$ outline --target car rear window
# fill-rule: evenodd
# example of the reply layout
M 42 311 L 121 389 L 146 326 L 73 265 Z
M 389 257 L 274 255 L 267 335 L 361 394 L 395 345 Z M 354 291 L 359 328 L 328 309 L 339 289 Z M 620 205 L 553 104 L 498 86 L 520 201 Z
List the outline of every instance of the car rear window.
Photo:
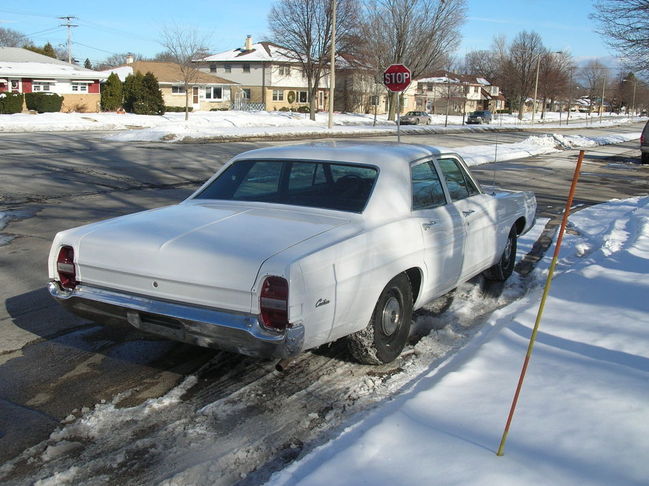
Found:
M 232 164 L 195 197 L 195 199 L 227 200 L 264 202 L 338 210 L 361 213 L 366 206 L 378 175 L 378 170 L 374 167 L 362 165 L 307 161 L 243 160 Z

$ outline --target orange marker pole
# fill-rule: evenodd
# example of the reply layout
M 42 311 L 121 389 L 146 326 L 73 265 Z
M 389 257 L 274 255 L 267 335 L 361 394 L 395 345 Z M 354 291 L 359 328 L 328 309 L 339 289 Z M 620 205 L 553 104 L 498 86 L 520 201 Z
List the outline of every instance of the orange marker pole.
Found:
M 560 248 L 570 212 L 579 175 L 585 151 L 581 150 L 579 154 L 563 216 L 563 217 L 552 260 L 549 270 L 544 290 L 537 314 L 535 323 L 526 354 L 516 390 L 511 406 L 506 424 L 497 453 L 498 457 L 504 455 L 504 448 L 521 390 L 538 332 L 546 300 L 549 293 L 554 272 L 557 262 Z

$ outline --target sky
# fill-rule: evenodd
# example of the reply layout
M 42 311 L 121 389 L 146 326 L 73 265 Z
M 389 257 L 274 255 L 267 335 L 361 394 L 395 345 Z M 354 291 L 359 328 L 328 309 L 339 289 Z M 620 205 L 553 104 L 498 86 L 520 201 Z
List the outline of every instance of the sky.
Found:
M 164 50 L 158 41 L 163 27 L 186 26 L 196 30 L 207 39 L 207 44 L 214 53 L 241 46 L 248 33 L 256 40 L 268 39 L 267 18 L 273 0 L 247 0 L 241 3 L 221 0 L 195 0 L 187 4 L 162 0 L 154 2 L 114 0 L 110 2 L 92 2 L 71 0 L 65 3 L 40 0 L 32 0 L 23 6 L 10 4 L 0 7 L 0 26 L 17 30 L 27 35 L 39 46 L 49 41 L 55 46 L 66 46 L 67 28 L 60 26 L 65 22 L 57 17 L 74 16 L 72 23 L 73 56 L 82 62 L 88 57 L 94 64 L 113 54 L 131 52 L 152 56 Z M 467 21 L 462 29 L 463 41 L 456 55 L 462 57 L 471 50 L 490 48 L 493 36 L 502 34 L 511 40 L 519 32 L 525 30 L 539 32 L 547 48 L 555 51 L 568 51 L 579 61 L 596 58 L 608 65 L 614 65 L 613 53 L 593 30 L 594 25 L 587 15 L 593 11 L 592 0 L 467 0 Z

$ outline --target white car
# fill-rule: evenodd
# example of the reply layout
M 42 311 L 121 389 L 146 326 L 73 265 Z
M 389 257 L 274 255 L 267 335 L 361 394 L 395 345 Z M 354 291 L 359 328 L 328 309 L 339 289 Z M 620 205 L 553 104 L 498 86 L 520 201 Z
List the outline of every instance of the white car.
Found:
M 74 313 L 102 323 L 127 322 L 139 329 L 179 341 L 261 357 L 282 359 L 346 336 L 352 355 L 362 363 L 375 364 L 390 362 L 400 354 L 408 337 L 413 310 L 482 272 L 488 279 L 505 280 L 513 271 L 517 237 L 533 225 L 537 201 L 532 193 L 514 192 L 484 193 L 459 156 L 421 145 L 320 143 L 253 150 L 236 156 L 186 200 L 176 205 L 132 214 L 57 233 L 49 255 L 49 293 Z

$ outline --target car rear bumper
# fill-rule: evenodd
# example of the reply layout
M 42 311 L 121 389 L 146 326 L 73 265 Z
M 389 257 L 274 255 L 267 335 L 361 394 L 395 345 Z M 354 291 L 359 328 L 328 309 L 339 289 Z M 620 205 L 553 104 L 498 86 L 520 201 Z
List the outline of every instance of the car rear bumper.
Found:
M 49 293 L 69 311 L 97 322 L 108 324 L 128 324 L 140 330 L 174 340 L 211 348 L 215 348 L 255 357 L 284 359 L 299 354 L 303 348 L 304 338 L 304 329 L 302 325 L 290 327 L 283 333 L 277 333 L 263 329 L 256 315 L 239 313 L 152 299 L 144 296 L 134 295 L 83 285 L 79 285 L 72 291 L 61 288 L 57 282 L 51 281 L 48 286 Z

